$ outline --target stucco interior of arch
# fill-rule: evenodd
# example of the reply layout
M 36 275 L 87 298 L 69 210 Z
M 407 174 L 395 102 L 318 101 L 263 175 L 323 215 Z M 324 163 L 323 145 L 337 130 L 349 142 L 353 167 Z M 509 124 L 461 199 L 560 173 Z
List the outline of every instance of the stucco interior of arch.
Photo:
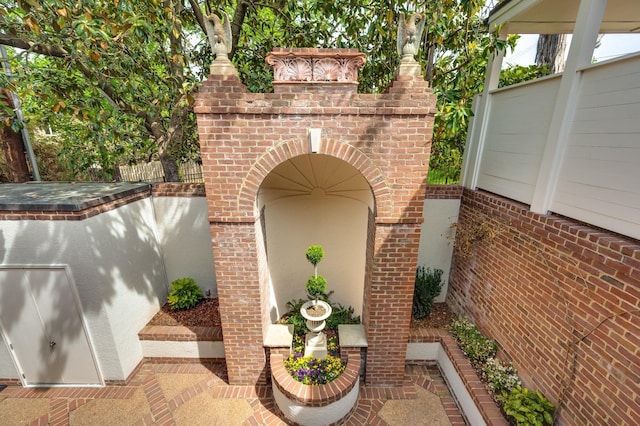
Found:
M 334 291 L 330 299 L 345 306 L 353 306 L 356 315 L 362 315 L 366 257 L 367 227 L 369 210 L 375 211 L 375 199 L 369 183 L 357 169 L 345 161 L 329 155 L 313 153 L 296 156 L 282 162 L 268 173 L 261 184 L 256 199 L 256 205 L 265 239 L 268 274 L 268 307 L 270 320 L 274 322 L 288 310 L 286 305 L 288 301 L 306 298 L 305 282 L 313 272 L 313 267 L 305 258 L 306 248 L 312 244 L 322 245 L 326 253 L 317 271 L 326 277 L 328 291 Z

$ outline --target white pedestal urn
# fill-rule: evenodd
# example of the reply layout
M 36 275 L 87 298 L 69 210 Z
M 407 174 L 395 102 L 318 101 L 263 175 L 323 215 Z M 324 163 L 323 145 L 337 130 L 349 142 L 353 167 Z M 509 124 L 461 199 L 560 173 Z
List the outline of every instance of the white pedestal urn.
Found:
M 332 314 L 332 309 L 329 304 L 321 300 L 312 300 L 302 305 L 300 311 L 302 315 L 306 320 L 306 325 L 310 332 L 306 334 L 305 343 L 305 352 L 304 356 L 312 356 L 316 358 L 323 359 L 327 354 L 327 341 L 326 336 L 322 331 L 326 325 L 326 319 Z

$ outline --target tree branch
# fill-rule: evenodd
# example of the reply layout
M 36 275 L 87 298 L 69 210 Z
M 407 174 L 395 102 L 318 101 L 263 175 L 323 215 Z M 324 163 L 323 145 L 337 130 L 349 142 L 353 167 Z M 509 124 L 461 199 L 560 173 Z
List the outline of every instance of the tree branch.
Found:
M 206 31 L 204 14 L 202 12 L 199 5 L 196 0 L 189 0 L 189 4 L 190 4 L 192 8 L 197 21 L 200 27 L 205 35 L 207 34 Z
M 70 56 L 69 52 L 59 47 L 27 41 L 19 37 L 10 34 L 0 33 L 0 44 L 33 52 L 48 56 L 66 58 Z
M 231 59 L 234 55 L 238 44 L 241 28 L 245 18 L 249 4 L 249 1 L 243 0 L 239 0 L 231 23 L 232 41 L 232 48 L 229 56 Z

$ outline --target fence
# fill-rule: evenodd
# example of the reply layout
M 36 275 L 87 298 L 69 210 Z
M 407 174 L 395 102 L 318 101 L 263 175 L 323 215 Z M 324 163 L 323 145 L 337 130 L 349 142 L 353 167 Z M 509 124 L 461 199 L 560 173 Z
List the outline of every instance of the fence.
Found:
M 151 161 L 153 162 L 124 166 L 118 166 L 119 174 L 119 181 L 139 182 L 140 181 L 153 183 L 165 181 L 164 171 L 160 161 Z M 194 183 L 198 183 L 203 182 L 202 166 L 194 161 L 188 161 L 179 165 L 178 171 L 181 182 Z
M 438 185 L 455 185 L 460 183 L 460 173 L 458 169 L 451 168 L 447 170 L 439 169 L 429 169 L 427 177 L 427 184 Z
M 126 166 L 118 166 L 119 172 L 118 181 L 140 182 L 139 181 L 154 183 L 159 182 L 164 182 L 164 172 L 160 161 L 151 161 L 153 162 Z M 202 166 L 194 161 L 188 161 L 179 165 L 179 177 L 181 182 L 190 183 L 199 183 L 203 182 Z M 457 170 L 444 170 L 430 169 L 428 175 L 427 184 L 446 184 L 451 185 L 460 183 L 459 174 Z M 457 178 L 449 176 L 458 174 Z

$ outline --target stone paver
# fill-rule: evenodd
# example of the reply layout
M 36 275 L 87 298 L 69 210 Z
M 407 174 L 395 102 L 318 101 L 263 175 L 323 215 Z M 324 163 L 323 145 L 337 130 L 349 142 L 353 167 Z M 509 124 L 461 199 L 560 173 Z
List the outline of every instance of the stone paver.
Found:
M 274 403 L 270 386 L 231 386 L 226 383 L 227 378 L 224 364 L 144 364 L 127 385 L 98 388 L 73 388 L 27 389 L 17 386 L 10 386 L 0 393 L 0 424 L 9 426 L 20 425 L 178 425 L 286 425 Z M 369 425 L 465 425 L 463 420 L 437 368 L 427 364 L 406 366 L 406 385 L 396 388 L 362 386 L 356 407 L 343 424 L 352 426 Z

